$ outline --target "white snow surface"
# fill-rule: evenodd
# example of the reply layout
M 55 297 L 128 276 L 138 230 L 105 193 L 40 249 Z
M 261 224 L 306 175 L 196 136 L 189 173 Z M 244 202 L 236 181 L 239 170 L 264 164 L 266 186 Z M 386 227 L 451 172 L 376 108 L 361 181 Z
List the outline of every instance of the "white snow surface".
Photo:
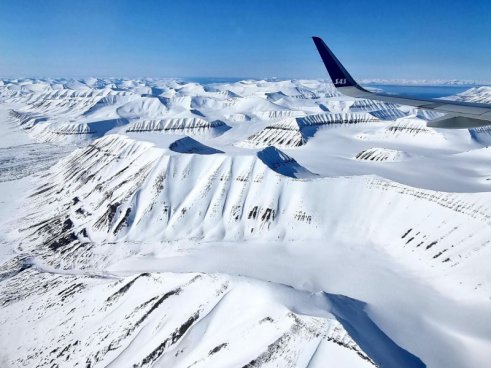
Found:
M 428 129 L 426 122 L 438 115 L 409 107 L 340 96 L 329 83 L 309 80 L 266 80 L 202 85 L 175 79 L 92 79 L 82 80 L 53 80 L 31 79 L 4 80 L 0 86 L 0 367 L 353 367 L 484 367 L 491 359 L 491 169 L 491 129 L 455 130 Z M 490 87 L 473 88 L 453 99 L 489 103 Z

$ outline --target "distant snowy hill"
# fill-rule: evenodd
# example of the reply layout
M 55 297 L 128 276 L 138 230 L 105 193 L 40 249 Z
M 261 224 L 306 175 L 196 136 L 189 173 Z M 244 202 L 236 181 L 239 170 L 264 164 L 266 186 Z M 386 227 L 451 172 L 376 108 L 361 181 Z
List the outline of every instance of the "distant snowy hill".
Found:
M 2 367 L 420 367 L 484 367 L 491 358 L 491 149 L 491 129 L 441 130 L 426 127 L 426 122 L 438 115 L 410 107 L 340 96 L 329 83 L 309 80 L 249 81 L 205 85 L 172 79 L 138 80 L 93 78 L 85 80 L 6 79 L 0 85 L 0 203 L 0 334 Z M 477 87 L 451 98 L 459 100 L 490 103 L 491 87 Z
M 476 86 L 483 85 L 487 86 L 491 85 L 491 81 L 467 80 L 453 80 L 431 79 L 363 79 L 360 81 L 364 84 L 384 84 L 388 85 L 429 86 Z

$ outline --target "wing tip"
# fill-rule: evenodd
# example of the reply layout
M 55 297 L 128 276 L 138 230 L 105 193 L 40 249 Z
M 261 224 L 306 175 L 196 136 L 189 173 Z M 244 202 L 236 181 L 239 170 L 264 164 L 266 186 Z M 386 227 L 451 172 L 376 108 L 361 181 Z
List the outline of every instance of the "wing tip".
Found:
M 335 87 L 347 87 L 351 86 L 359 88 L 358 84 L 354 80 L 326 44 L 320 37 L 316 36 L 312 36 L 314 43 L 328 73 Z

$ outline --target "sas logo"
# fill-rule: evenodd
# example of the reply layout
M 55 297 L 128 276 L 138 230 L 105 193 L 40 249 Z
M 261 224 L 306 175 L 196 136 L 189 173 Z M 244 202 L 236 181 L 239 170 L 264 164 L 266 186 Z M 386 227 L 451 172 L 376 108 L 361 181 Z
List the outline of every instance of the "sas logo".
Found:
M 337 85 L 345 85 L 346 83 L 346 79 L 337 79 L 339 78 L 335 79 L 334 84 Z

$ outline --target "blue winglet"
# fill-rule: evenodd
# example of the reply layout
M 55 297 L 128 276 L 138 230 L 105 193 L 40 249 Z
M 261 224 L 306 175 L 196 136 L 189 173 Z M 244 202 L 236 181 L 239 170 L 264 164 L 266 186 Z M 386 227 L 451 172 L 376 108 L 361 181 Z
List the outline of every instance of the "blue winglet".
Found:
M 317 37 L 312 37 L 313 40 L 328 72 L 335 87 L 355 87 L 360 88 L 359 86 L 343 66 L 332 52 L 327 46 L 321 38 Z

